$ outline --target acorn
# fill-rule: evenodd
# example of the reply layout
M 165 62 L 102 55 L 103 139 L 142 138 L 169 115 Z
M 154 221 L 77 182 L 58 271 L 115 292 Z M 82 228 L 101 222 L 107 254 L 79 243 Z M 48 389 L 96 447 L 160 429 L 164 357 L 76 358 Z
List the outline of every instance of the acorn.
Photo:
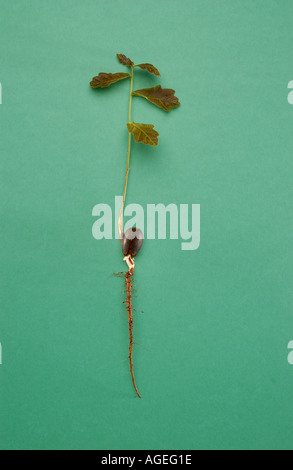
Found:
M 128 256 L 129 255 L 133 258 L 138 254 L 142 246 L 143 242 L 143 234 L 141 230 L 135 227 L 131 227 L 133 228 L 128 229 L 124 235 L 123 238 L 122 245 L 122 249 L 124 256 Z

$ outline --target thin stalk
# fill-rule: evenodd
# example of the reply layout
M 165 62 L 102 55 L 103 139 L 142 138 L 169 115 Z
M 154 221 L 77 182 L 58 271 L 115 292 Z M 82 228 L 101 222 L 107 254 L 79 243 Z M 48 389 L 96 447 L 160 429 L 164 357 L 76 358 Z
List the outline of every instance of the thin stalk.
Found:
M 133 334 L 132 291 L 132 281 L 134 273 L 134 260 L 129 256 L 124 258 L 128 265 L 129 269 L 125 274 L 126 294 L 126 306 L 128 315 L 129 333 L 129 359 L 130 369 L 133 385 L 137 395 L 140 399 L 141 396 L 136 385 L 134 374 L 133 365 L 133 346 L 134 342 L 133 338 Z M 131 140 L 131 132 L 129 132 L 128 141 L 127 161 L 125 178 L 124 185 L 122 205 L 120 211 L 118 223 L 121 243 L 123 242 L 123 214 L 126 197 L 129 169 L 130 171 L 130 162 Z M 134 68 L 132 65 L 131 70 L 131 81 L 129 101 L 129 125 L 131 122 L 132 97 L 133 85 L 134 72 Z
M 131 139 L 131 132 L 129 132 L 128 142 L 127 161 L 126 172 L 124 186 L 123 195 L 123 199 L 118 221 L 119 231 L 121 243 L 122 243 L 123 239 L 123 223 L 122 223 L 124 207 L 126 198 L 127 185 L 128 181 L 128 176 L 130 168 L 129 164 L 130 162 Z M 134 72 L 134 68 L 132 65 L 131 70 L 131 84 L 130 88 L 129 107 L 129 123 L 131 123 L 131 118 L 132 98 L 133 84 Z

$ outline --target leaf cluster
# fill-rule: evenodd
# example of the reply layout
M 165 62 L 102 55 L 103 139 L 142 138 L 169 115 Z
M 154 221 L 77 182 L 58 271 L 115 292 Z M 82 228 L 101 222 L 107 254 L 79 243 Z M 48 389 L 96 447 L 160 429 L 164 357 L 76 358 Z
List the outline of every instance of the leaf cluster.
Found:
M 118 61 L 122 64 L 131 68 L 133 74 L 125 73 L 101 73 L 93 78 L 90 84 L 92 88 L 105 88 L 119 81 L 133 77 L 134 68 L 139 68 L 159 77 L 161 76 L 158 69 L 153 65 L 149 63 L 144 63 L 135 65 L 133 61 L 123 54 L 117 54 Z M 159 85 L 153 87 L 132 91 L 132 96 L 136 96 L 144 98 L 156 106 L 168 112 L 172 109 L 178 107 L 180 103 L 173 89 L 163 88 Z M 146 124 L 130 122 L 127 125 L 128 131 L 134 135 L 136 142 L 142 142 L 142 143 L 154 146 L 158 145 L 158 138 L 159 134 L 154 130 L 154 126 L 150 124 Z

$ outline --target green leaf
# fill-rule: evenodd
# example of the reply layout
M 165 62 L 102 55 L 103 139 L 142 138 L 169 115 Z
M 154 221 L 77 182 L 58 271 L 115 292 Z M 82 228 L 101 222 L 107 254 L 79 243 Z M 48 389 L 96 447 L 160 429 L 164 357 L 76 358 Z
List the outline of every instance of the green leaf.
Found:
M 126 78 L 131 78 L 131 75 L 127 73 L 114 73 L 116 74 L 108 73 L 100 73 L 98 76 L 94 77 L 92 81 L 90 82 L 90 86 L 93 88 L 103 88 L 107 87 L 116 82 L 122 80 Z
M 117 57 L 120 63 L 124 65 L 132 67 L 133 65 L 134 67 L 134 64 L 129 58 L 122 54 L 117 54 Z
M 159 134 L 158 132 L 154 130 L 154 126 L 150 124 L 147 124 L 137 123 L 132 122 L 127 124 L 127 125 L 129 132 L 133 134 L 136 142 L 141 143 L 139 142 L 146 144 L 154 146 L 158 146 L 158 138 Z
M 175 91 L 171 89 L 165 89 L 161 87 L 161 85 L 154 86 L 156 87 L 137 90 L 132 93 L 133 96 L 139 96 L 143 97 L 152 103 L 166 111 L 170 111 L 173 108 L 177 108 L 180 104 L 178 98 L 174 95 Z
M 154 74 L 160 77 L 161 76 L 157 68 L 153 66 L 154 65 L 147 63 L 143 63 L 145 64 L 140 64 L 135 67 L 139 67 L 143 70 L 147 70 L 149 73 Z

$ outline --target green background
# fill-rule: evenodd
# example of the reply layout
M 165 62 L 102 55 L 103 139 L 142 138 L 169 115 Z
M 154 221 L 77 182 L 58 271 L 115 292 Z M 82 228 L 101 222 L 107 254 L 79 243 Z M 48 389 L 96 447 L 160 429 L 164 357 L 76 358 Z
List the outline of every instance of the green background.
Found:
M 292 408 L 293 370 L 287 362 L 289 340 L 293 340 L 292 235 L 293 107 L 288 104 L 288 82 L 293 79 L 292 0 L 150 0 L 0 1 L 1 34 L 0 79 L 3 90 L 1 113 L 1 229 L 1 309 L 0 338 L 4 362 L 0 367 L 0 445 L 2 449 L 292 449 Z M 167 114 L 139 97 L 133 99 L 133 121 L 153 123 L 161 135 L 158 148 L 133 145 L 127 203 L 201 204 L 201 245 L 198 251 L 181 251 L 181 240 L 146 241 L 137 261 L 135 307 L 145 312 L 135 314 L 135 341 L 141 345 L 134 350 L 135 372 L 142 399 L 136 398 L 128 369 L 128 324 L 122 308 L 122 283 L 111 274 L 124 269 L 119 241 L 96 241 L 92 236 L 92 208 L 99 203 L 114 205 L 114 196 L 122 193 L 126 159 L 129 81 L 125 81 L 105 90 L 91 90 L 89 80 L 100 72 L 126 72 L 114 55 L 119 52 L 130 56 L 136 63 L 151 62 L 160 69 L 162 79 L 137 70 L 135 89 L 157 85 L 174 88 L 183 106 Z

